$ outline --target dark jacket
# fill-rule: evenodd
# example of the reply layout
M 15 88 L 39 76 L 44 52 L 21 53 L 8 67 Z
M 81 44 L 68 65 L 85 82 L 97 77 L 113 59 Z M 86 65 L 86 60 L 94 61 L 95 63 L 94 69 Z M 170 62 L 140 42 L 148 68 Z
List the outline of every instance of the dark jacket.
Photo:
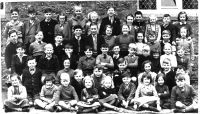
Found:
M 27 57 L 26 55 L 22 57 L 22 62 L 20 62 L 20 60 L 18 56 L 19 55 L 14 55 L 12 58 L 11 69 L 11 73 L 18 73 L 16 74 L 21 75 L 23 71 L 23 70 L 26 66 L 27 65 L 26 62 L 27 64 L 27 59 L 28 55 Z
M 111 95 L 112 94 L 116 94 L 116 92 L 115 88 L 110 88 L 106 89 L 103 87 L 102 87 L 98 89 L 99 99 L 103 99 Z
M 5 59 L 6 67 L 7 69 L 11 68 L 12 56 L 16 54 L 17 52 L 16 53 L 16 48 L 17 44 L 13 44 L 11 41 L 6 47 L 5 52 Z

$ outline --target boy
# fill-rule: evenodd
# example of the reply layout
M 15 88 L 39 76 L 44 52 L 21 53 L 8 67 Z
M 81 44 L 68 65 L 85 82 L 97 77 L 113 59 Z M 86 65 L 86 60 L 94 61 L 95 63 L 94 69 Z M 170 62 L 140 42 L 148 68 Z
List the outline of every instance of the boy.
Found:
M 151 71 L 156 73 L 156 74 L 160 72 L 161 71 L 160 58 L 160 50 L 159 50 L 155 48 L 151 51 L 151 57 L 150 61 L 152 62 L 151 67 Z
M 23 70 L 22 77 L 22 84 L 26 87 L 27 91 L 28 98 L 29 102 L 29 105 L 32 106 L 34 102 L 35 99 L 39 98 L 39 94 L 41 90 L 42 85 L 41 80 L 42 73 L 41 70 L 40 70 L 36 67 L 37 63 L 35 58 L 31 56 L 29 57 L 28 57 L 27 61 L 27 65 L 28 67 Z
M 160 42 L 156 41 L 156 35 L 154 34 L 157 34 L 153 31 L 150 31 L 148 35 L 149 42 L 147 43 L 150 47 L 150 51 L 151 51 L 156 48 L 156 50 L 157 48 L 160 52 L 161 50 Z
M 76 104 L 79 100 L 78 96 L 76 92 L 76 91 L 73 86 L 70 85 L 70 77 L 68 73 L 62 73 L 60 77 L 61 86 L 59 86 L 57 96 L 56 94 L 57 98 L 55 104 L 60 106 L 64 109 L 72 111 L 76 111 L 78 109 L 74 106 L 76 106 Z
M 96 65 L 101 66 L 99 67 L 103 67 L 105 73 L 106 73 L 110 72 L 110 68 L 111 70 L 114 66 L 114 64 L 111 56 L 107 54 L 109 49 L 107 44 L 102 44 L 101 47 L 102 54 L 98 55 L 96 59 Z
M 174 112 L 183 113 L 193 112 L 191 111 L 199 112 L 197 111 L 198 109 L 198 105 L 197 101 L 198 103 L 197 96 L 198 98 L 197 94 L 192 86 L 190 85 L 185 84 L 185 76 L 183 74 L 180 74 L 176 75 L 176 82 L 177 86 L 173 87 L 171 94 L 171 108 L 173 109 L 175 108 Z
M 116 44 L 117 45 L 114 45 L 112 50 L 113 54 L 111 55 L 113 60 L 114 66 L 114 71 L 118 69 L 118 64 L 117 64 L 120 57 L 121 59 L 120 50 L 120 46 Z
M 8 89 L 8 93 L 7 100 L 4 101 L 4 104 L 5 112 L 18 111 L 29 112 L 29 108 L 28 108 L 29 106 L 27 97 L 26 88 L 22 85 L 20 83 L 20 77 L 17 76 L 19 75 L 14 74 L 16 75 L 11 76 L 12 87 L 11 85 Z
M 141 11 L 136 11 L 135 14 L 135 20 L 133 22 L 133 26 L 135 26 L 136 33 L 136 35 L 138 31 L 142 31 L 144 34 L 145 31 L 146 23 L 144 19 L 143 20 L 143 15 Z M 136 37 L 136 36 L 135 35 L 135 37 Z
M 45 55 L 42 55 L 39 60 L 38 67 L 39 68 L 42 70 L 42 78 L 41 76 L 42 84 L 46 76 L 50 75 L 54 76 L 54 79 L 56 75 L 55 75 L 59 69 L 59 64 L 58 59 L 56 55 L 53 55 L 53 48 L 52 44 L 46 44 L 44 48 L 45 48 Z
M 52 19 L 52 12 L 53 12 L 51 8 L 46 8 L 44 11 L 44 13 L 45 19 L 40 22 L 40 28 L 44 35 L 44 39 L 43 40 L 44 42 L 54 44 L 54 30 L 55 26 L 57 23 L 57 21 Z
M 190 76 L 189 76 L 187 71 L 186 71 L 184 66 L 180 65 L 178 65 L 176 70 L 176 74 L 183 74 L 185 77 L 185 83 L 189 85 L 190 85 Z

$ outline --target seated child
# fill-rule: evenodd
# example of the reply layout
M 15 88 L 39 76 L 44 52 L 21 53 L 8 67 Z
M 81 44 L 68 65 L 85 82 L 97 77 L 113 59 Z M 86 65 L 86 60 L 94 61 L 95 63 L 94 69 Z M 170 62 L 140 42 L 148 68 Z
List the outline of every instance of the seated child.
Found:
M 18 111 L 29 112 L 29 104 L 28 102 L 26 89 L 23 85 L 22 86 L 20 82 L 20 78 L 17 74 L 13 74 L 11 77 L 11 79 L 12 87 L 11 85 L 8 89 L 7 98 L 4 102 L 4 104 L 5 112 Z
M 190 85 L 190 77 L 186 70 L 185 70 L 184 66 L 180 65 L 179 64 L 176 70 L 176 74 L 183 74 L 185 77 L 185 83 L 189 85 Z
M 71 79 L 73 80 L 71 80 L 71 84 L 75 89 L 79 98 L 80 100 L 81 98 L 81 91 L 82 91 L 84 87 L 83 78 L 84 78 L 83 71 L 79 69 L 77 69 L 74 71 L 74 75 Z
M 93 111 L 97 112 L 96 110 L 100 105 L 100 103 L 98 101 L 99 97 L 98 92 L 96 88 L 94 88 L 94 81 L 90 76 L 86 76 L 83 81 L 85 86 L 86 87 L 82 90 L 81 95 L 81 101 L 76 104 L 79 106 L 79 112 L 93 112 Z
M 119 58 L 121 58 L 120 52 L 120 48 L 119 45 L 114 45 L 112 49 L 113 54 L 111 56 L 113 60 L 114 66 L 114 70 L 113 68 L 114 71 L 118 69 L 118 65 L 117 65 Z
M 137 48 L 136 55 L 141 56 L 142 55 L 142 51 L 144 44 L 145 46 L 144 39 L 144 33 L 141 31 L 140 30 L 137 34 L 137 38 L 136 45 Z
M 78 96 L 76 92 L 76 91 L 72 85 L 71 87 L 70 81 L 71 81 L 70 77 L 68 73 L 62 73 L 60 77 L 61 86 L 59 86 L 58 91 L 56 95 L 57 98 L 55 103 L 57 107 L 58 106 L 61 106 L 63 110 L 64 109 L 70 111 L 77 111 L 77 109 L 76 105 L 79 100 Z
M 198 105 L 197 101 L 198 102 L 197 98 L 198 98 L 196 91 L 191 85 L 187 85 L 185 82 L 185 76 L 183 74 L 180 74 L 176 75 L 176 83 L 177 85 L 173 87 L 171 94 L 171 108 L 173 109 L 175 108 L 174 112 L 183 113 L 193 112 L 192 111 L 198 112 Z
M 85 56 L 82 56 L 79 60 L 78 65 L 78 69 L 82 69 L 85 76 L 86 75 L 91 75 L 93 71 L 94 67 L 96 63 L 96 61 L 94 57 L 92 57 L 93 51 L 93 50 L 90 46 L 86 46 L 85 51 L 84 49 Z
M 36 58 L 32 56 L 30 56 L 29 58 L 28 56 L 27 63 L 28 68 L 27 66 L 23 71 L 22 76 L 22 84 L 26 87 L 27 91 L 28 98 L 29 102 L 29 104 L 31 107 L 34 103 L 35 99 L 38 99 L 39 98 L 39 94 L 41 90 L 42 86 L 41 78 L 42 74 L 41 70 L 40 70 L 35 66 L 37 65 Z
M 165 109 L 169 109 L 170 107 L 170 100 L 169 102 L 170 98 L 170 95 L 168 86 L 164 84 L 165 82 L 165 77 L 163 73 L 159 73 L 156 78 L 156 83 L 157 83 L 155 87 L 157 92 L 160 99 L 160 104 L 161 108 Z
M 134 83 L 131 82 L 131 74 L 129 72 L 125 72 L 122 76 L 123 76 L 122 80 L 123 82 L 120 86 L 118 93 L 119 100 L 121 101 L 120 104 L 122 106 L 126 108 L 129 108 L 130 105 L 133 105 L 134 102 L 131 100 L 134 98 L 135 94 L 136 87 Z
M 57 98 L 58 87 L 54 84 L 54 77 L 50 75 L 51 76 L 46 76 L 44 80 L 44 85 L 42 87 L 40 95 L 40 98 L 35 100 L 35 108 L 38 109 L 36 108 L 41 108 L 49 111 L 52 112 L 54 111 L 55 101 Z
M 43 84 L 43 81 L 45 78 L 46 77 L 49 75 L 55 76 L 54 77 L 55 79 L 56 74 L 59 69 L 59 64 L 57 56 L 53 54 L 53 48 L 52 44 L 46 44 L 44 48 L 45 48 L 45 54 L 40 57 L 39 61 L 38 66 L 42 71 L 42 77 L 41 79 Z
M 160 72 L 161 68 L 160 61 L 160 51 L 156 49 L 153 49 L 151 52 L 151 57 L 150 61 L 152 62 L 151 66 L 152 64 L 151 68 L 152 67 L 151 69 L 153 73 L 154 71 L 156 73 Z
M 95 84 L 94 87 L 98 90 L 102 85 L 102 81 L 105 76 L 106 76 L 103 72 L 103 68 L 101 67 L 96 66 L 93 71 L 93 74 L 91 76 L 93 79 Z
M 160 41 L 156 41 L 156 35 L 154 34 L 157 34 L 153 31 L 152 31 L 148 34 L 149 36 L 148 35 L 149 39 L 149 42 L 147 43 L 150 47 L 150 51 L 152 51 L 154 49 L 159 49 L 157 50 L 161 51 L 161 48 Z
M 144 73 L 142 76 L 141 80 L 142 82 L 138 87 L 136 90 L 135 94 L 134 103 L 134 108 L 137 110 L 149 110 L 159 112 L 161 110 L 160 103 L 160 98 L 158 96 L 157 92 L 155 88 L 156 87 L 152 85 L 153 80 L 150 74 L 148 73 Z
M 24 54 L 25 50 L 25 48 L 22 43 L 18 43 L 16 47 L 16 50 L 17 54 L 12 57 L 11 68 L 11 74 L 15 73 L 19 75 L 20 76 L 21 75 L 23 70 L 26 66 L 27 56 L 28 55 Z

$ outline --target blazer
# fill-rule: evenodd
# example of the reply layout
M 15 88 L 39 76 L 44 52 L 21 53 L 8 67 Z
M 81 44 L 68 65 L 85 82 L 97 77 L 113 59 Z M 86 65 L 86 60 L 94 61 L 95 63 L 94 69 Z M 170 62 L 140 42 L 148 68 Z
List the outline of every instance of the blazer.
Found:
M 26 66 L 27 58 L 28 56 L 27 55 L 23 55 L 22 59 L 22 63 L 20 60 L 18 56 L 19 55 L 13 55 L 12 59 L 11 68 L 11 73 L 18 73 L 16 74 L 21 75 L 23 70 Z
M 75 37 L 74 35 L 71 40 L 71 41 L 73 45 L 73 52 L 78 55 L 81 56 L 85 55 L 84 54 L 84 50 L 86 45 L 88 45 L 88 43 L 86 37 L 83 35 L 81 35 L 80 45 L 78 43 L 78 41 Z M 79 48 L 80 47 L 80 51 L 79 53 Z

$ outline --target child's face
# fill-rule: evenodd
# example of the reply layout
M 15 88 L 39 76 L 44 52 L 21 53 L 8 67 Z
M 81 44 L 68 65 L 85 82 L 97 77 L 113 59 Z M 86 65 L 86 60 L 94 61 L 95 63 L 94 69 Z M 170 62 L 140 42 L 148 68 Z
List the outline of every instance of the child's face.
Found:
M 92 80 L 87 79 L 86 81 L 85 79 L 85 87 L 88 88 L 92 88 L 93 82 L 92 84 Z
M 143 57 L 144 56 L 146 57 L 150 55 L 150 50 L 149 49 L 146 49 L 142 50 Z
M 75 37 L 76 36 L 81 36 L 82 32 L 82 29 L 78 28 L 74 30 Z
M 19 55 L 23 55 L 25 51 L 22 47 L 20 47 L 16 49 L 16 51 Z
M 109 49 L 107 47 L 103 47 L 101 48 L 102 54 L 107 54 L 107 53 Z
M 171 20 L 170 17 L 164 17 L 163 19 L 163 23 L 168 25 L 169 24 Z
M 95 14 L 92 14 L 90 17 L 92 22 L 96 22 L 98 18 L 99 17 Z
M 55 38 L 55 42 L 60 44 L 61 42 L 62 44 L 63 38 L 62 36 L 61 36 L 56 36 Z
M 185 53 L 186 52 L 182 49 L 181 49 L 177 51 L 177 55 L 180 57 L 183 57 Z
M 34 58 L 33 60 L 29 60 L 27 64 L 27 65 L 30 69 L 35 68 L 35 67 L 37 64 L 36 60 Z
M 74 12 L 77 17 L 79 18 L 82 14 L 82 8 L 80 7 L 76 7 Z
M 144 69 L 146 72 L 150 72 L 151 71 L 151 67 L 150 63 L 146 63 L 144 66 Z
M 97 33 L 97 25 L 92 25 L 90 28 L 90 30 L 92 35 L 96 35 Z
M 42 32 L 37 32 L 39 33 L 35 35 L 36 40 L 38 41 L 42 41 L 43 37 L 44 37 Z
M 18 20 L 19 15 L 18 12 L 14 11 L 13 11 L 11 15 L 12 20 Z
M 187 29 L 180 29 L 180 33 L 181 37 L 186 37 L 187 33 Z
M 186 14 L 181 14 L 179 18 L 180 18 L 180 21 L 186 21 Z
M 124 34 L 128 34 L 130 30 L 128 26 L 127 25 L 123 25 L 122 28 L 122 33 Z
M 68 69 L 70 66 L 70 62 L 67 58 L 67 60 L 64 60 L 63 64 L 65 69 Z
M 45 50 L 45 54 L 48 55 L 52 55 L 53 53 L 53 48 L 46 48 Z
M 72 53 L 73 51 L 74 50 L 70 47 L 66 48 L 65 49 L 65 53 Z
M 61 78 L 61 84 L 66 87 L 68 86 L 70 82 L 70 78 L 69 75 L 61 75 L 60 80 Z
M 115 13 L 114 8 L 109 8 L 107 12 L 107 13 L 109 16 L 113 16 Z
M 130 55 L 131 54 L 135 54 L 136 53 L 136 49 L 134 48 L 130 48 L 128 50 Z
M 177 86 L 181 88 L 184 87 L 185 83 L 185 82 L 184 78 L 183 80 L 176 80 L 176 82 Z
M 128 24 L 129 23 L 133 23 L 133 17 L 132 16 L 128 16 L 126 20 Z
M 168 60 L 168 62 L 164 62 L 162 66 L 163 66 L 164 71 L 169 71 L 171 68 L 171 64 Z
M 142 19 L 142 15 L 140 14 L 136 14 L 135 18 L 137 21 L 141 21 Z
M 180 74 L 185 74 L 185 73 L 184 69 L 180 68 L 182 69 L 178 68 L 176 72 L 176 74 L 182 73 Z
M 35 20 L 36 16 L 36 13 L 29 13 L 28 15 L 31 20 Z
M 104 82 L 104 86 L 107 88 L 109 88 L 113 85 L 112 84 L 111 80 L 107 80 Z
M 158 79 L 158 83 L 159 85 L 163 85 L 164 84 L 164 80 L 163 77 L 159 77 Z
M 118 64 L 119 69 L 123 70 L 124 69 L 128 66 L 127 65 L 125 61 L 123 62 Z
M 143 34 L 142 33 L 138 33 L 137 36 L 137 40 L 140 42 L 142 42 L 143 38 Z
M 156 36 L 154 35 L 150 35 L 149 38 L 150 42 L 154 42 L 156 40 Z
M 101 77 L 101 76 L 103 72 L 103 71 L 98 69 L 97 67 L 94 71 L 94 75 L 97 77 Z
M 81 82 L 83 78 L 83 75 L 80 73 L 76 73 L 78 74 L 74 75 L 75 80 L 79 82 Z
M 149 85 L 150 83 L 150 78 L 149 80 L 146 76 L 144 79 L 143 77 L 143 82 L 145 85 Z
M 120 50 L 119 46 L 115 46 L 114 48 L 113 46 L 113 50 L 114 54 L 119 54 Z
M 150 23 L 155 24 L 156 22 L 156 18 L 150 18 Z
M 108 27 L 106 29 L 106 34 L 107 36 L 111 36 L 112 34 L 112 29 Z
M 88 58 L 92 56 L 93 52 L 91 50 L 87 49 L 85 52 L 85 54 Z
M 48 12 L 44 14 L 45 18 L 48 20 L 50 20 L 52 16 L 52 13 L 50 12 Z
M 171 54 L 172 50 L 170 46 L 164 46 L 164 51 L 166 55 L 167 55 Z
M 65 21 L 65 16 L 64 15 L 60 15 L 59 17 L 59 21 L 60 23 L 64 23 Z
M 53 84 L 53 82 L 51 81 L 46 81 L 45 84 L 47 88 L 51 87 Z
M 154 59 L 158 59 L 160 55 L 157 51 L 156 53 L 153 53 L 153 57 Z
M 170 38 L 170 35 L 168 34 L 164 34 L 162 35 L 164 42 L 168 42 Z
M 11 76 L 11 80 L 12 86 L 18 86 L 20 83 L 19 78 L 18 80 L 17 76 L 13 76 L 12 78 Z
M 122 78 L 123 83 L 125 84 L 129 84 L 131 80 L 131 78 L 129 77 L 126 77 Z
M 17 43 L 18 36 L 16 32 L 15 32 L 11 34 L 10 33 L 10 38 L 12 43 L 15 44 Z

